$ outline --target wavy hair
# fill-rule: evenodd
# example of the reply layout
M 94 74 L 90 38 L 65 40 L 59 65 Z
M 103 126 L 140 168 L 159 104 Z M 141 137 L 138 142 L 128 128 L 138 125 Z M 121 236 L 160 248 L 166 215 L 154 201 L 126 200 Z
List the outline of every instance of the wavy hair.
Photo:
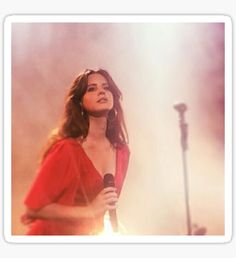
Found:
M 97 73 L 103 76 L 107 81 L 114 100 L 113 108 L 109 112 L 107 118 L 107 123 L 106 136 L 115 148 L 119 148 L 128 143 L 128 135 L 127 130 L 124 119 L 123 111 L 121 105 L 121 100 L 122 96 L 121 92 L 107 71 L 102 69 L 94 70 L 90 70 L 86 69 L 86 70 L 79 74 L 72 84 L 68 91 L 65 101 L 64 110 L 63 115 L 58 127 L 52 131 L 42 153 L 41 162 L 43 161 L 46 156 L 53 145 L 58 141 L 65 138 L 78 138 L 82 140 L 86 138 L 88 133 L 89 125 L 89 118 L 88 114 L 82 105 L 82 99 L 87 90 L 88 80 L 89 75 Z

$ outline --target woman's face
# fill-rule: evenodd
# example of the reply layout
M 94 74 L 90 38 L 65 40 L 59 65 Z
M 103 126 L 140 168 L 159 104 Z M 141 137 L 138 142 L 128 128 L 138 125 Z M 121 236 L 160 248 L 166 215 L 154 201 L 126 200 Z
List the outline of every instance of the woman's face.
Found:
M 105 77 L 98 73 L 95 73 L 88 76 L 88 84 L 87 89 L 83 97 L 82 102 L 83 108 L 88 111 L 88 113 L 96 115 L 103 114 L 107 114 L 113 107 L 113 96 L 111 92 L 107 81 Z

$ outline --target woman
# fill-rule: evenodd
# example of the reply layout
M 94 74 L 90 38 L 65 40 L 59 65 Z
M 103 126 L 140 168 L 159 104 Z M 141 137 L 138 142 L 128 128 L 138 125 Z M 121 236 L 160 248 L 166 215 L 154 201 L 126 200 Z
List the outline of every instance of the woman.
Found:
M 127 132 L 120 103 L 121 93 L 109 74 L 104 70 L 100 69 L 96 71 L 87 70 L 79 75 L 74 82 L 67 95 L 62 121 L 56 132 L 48 141 L 38 173 L 24 202 L 27 208 L 26 212 L 22 217 L 22 223 L 31 225 L 27 235 L 91 235 L 100 234 L 103 229 L 103 218 L 106 211 L 115 209 L 127 170 L 129 158 L 129 150 L 127 144 Z M 115 187 L 103 187 L 103 178 L 106 173 L 114 174 Z

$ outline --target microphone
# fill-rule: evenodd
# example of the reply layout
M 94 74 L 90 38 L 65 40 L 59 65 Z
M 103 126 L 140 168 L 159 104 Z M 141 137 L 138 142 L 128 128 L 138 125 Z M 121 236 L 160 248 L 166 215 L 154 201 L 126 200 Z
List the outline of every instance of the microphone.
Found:
M 113 210 L 109 210 L 109 214 L 111 225 L 113 229 L 113 232 L 118 232 L 118 226 L 116 210 L 115 209 Z M 105 173 L 103 180 L 104 188 L 109 187 L 113 187 L 115 186 L 114 177 L 112 174 L 108 173 L 106 175 Z
M 178 111 L 180 113 L 184 113 L 187 109 L 187 105 L 184 103 L 177 103 L 175 104 L 174 105 L 174 109 Z

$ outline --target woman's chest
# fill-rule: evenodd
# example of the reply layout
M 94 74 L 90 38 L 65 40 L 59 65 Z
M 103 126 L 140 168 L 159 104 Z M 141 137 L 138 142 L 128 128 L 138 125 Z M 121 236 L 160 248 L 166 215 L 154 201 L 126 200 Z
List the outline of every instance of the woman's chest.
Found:
M 95 170 L 103 177 L 105 173 L 110 173 L 114 175 L 115 175 L 116 169 L 116 165 L 117 161 L 116 156 L 116 150 L 115 150 L 111 148 L 85 148 L 84 150 L 89 161 Z

